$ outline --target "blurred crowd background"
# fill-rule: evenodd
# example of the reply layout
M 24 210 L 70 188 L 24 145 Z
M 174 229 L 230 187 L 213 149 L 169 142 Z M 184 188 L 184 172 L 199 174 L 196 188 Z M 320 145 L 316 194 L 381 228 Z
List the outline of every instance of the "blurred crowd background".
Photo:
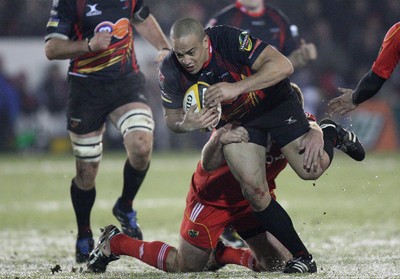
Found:
M 400 0 L 266 0 L 267 4 L 280 8 L 299 29 L 300 37 L 316 45 L 319 58 L 291 77 L 302 89 L 305 96 L 305 110 L 314 114 L 319 120 L 325 116 L 327 101 L 339 95 L 337 87 L 355 88 L 359 80 L 370 68 L 379 50 L 380 45 L 388 28 L 400 19 Z M 68 98 L 68 87 L 65 67 L 43 60 L 45 67 L 40 69 L 40 82 L 32 86 L 29 82 L 31 71 L 22 69 L 12 74 L 2 61 L 6 58 L 0 47 L 0 152 L 69 152 L 69 143 L 66 130 L 65 111 Z M 52 3 L 52 0 L 0 0 L 0 44 L 16 39 L 25 38 L 42 40 L 44 45 L 43 35 Z M 154 111 L 157 126 L 155 132 L 155 151 L 173 150 L 199 147 L 209 135 L 208 133 L 174 134 L 167 129 L 164 123 L 157 79 L 157 66 L 149 55 L 144 58 L 138 57 L 141 66 L 147 77 L 151 105 Z M 233 0 L 147 0 L 150 10 L 159 22 L 164 32 L 168 35 L 171 24 L 178 18 L 191 17 L 198 19 L 205 25 L 217 11 L 234 2 Z M 393 113 L 396 142 L 394 146 L 398 146 L 398 135 L 400 119 L 400 75 L 397 70 L 374 100 L 383 100 L 385 107 Z M 109 125 L 104 143 L 108 149 L 122 149 L 122 144 L 118 132 Z M 137 49 L 137 53 L 145 53 L 147 44 L 139 44 L 145 49 Z

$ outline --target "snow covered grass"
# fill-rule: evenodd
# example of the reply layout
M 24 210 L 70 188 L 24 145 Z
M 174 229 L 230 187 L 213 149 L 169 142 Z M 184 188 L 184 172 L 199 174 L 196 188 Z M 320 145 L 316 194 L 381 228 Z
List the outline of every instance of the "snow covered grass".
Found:
M 319 272 L 306 278 L 400 278 L 400 201 L 400 186 L 399 182 L 400 154 L 368 154 L 364 162 L 358 163 L 337 152 L 329 170 L 318 181 L 301 181 L 289 167 L 279 176 L 277 195 L 280 202 L 291 216 L 298 232 L 317 262 Z M 146 265 L 135 259 L 125 257 L 119 261 L 111 263 L 106 273 L 102 275 L 85 274 L 85 265 L 77 265 L 74 261 L 74 250 L 76 227 L 69 195 L 70 180 L 75 172 L 72 155 L 58 156 L 31 155 L 27 156 L 0 156 L 0 278 L 193 278 L 295 278 L 300 277 L 277 273 L 261 275 L 237 266 L 228 266 L 215 273 L 199 273 L 183 275 L 166 274 Z M 177 155 L 165 154 L 155 154 L 147 177 L 134 205 L 139 213 L 139 220 L 146 240 L 160 240 L 177 246 L 180 223 L 189 181 L 199 156 L 197 152 Z M 110 210 L 121 191 L 121 175 L 124 158 L 122 154 L 105 154 L 97 183 L 97 199 L 92 214 L 92 224 L 96 238 L 100 232 L 96 229 L 111 223 L 117 223 Z M 56 271 L 58 264 L 61 270 Z

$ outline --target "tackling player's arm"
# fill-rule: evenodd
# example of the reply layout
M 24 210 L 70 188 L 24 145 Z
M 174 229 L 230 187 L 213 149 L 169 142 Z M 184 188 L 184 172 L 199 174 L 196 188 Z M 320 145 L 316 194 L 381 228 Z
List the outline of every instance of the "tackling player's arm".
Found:
M 246 129 L 240 126 L 234 126 L 231 124 L 226 124 L 225 126 L 215 130 L 208 141 L 205 145 L 202 150 L 201 159 L 202 168 L 206 171 L 212 171 L 216 169 L 221 166 L 225 159 L 223 152 L 223 145 L 229 144 L 231 143 L 248 142 L 249 138 L 248 133 Z
M 255 73 L 249 77 L 233 83 L 221 82 L 210 86 L 205 97 L 205 103 L 207 107 L 212 107 L 225 100 L 232 99 L 243 93 L 270 87 L 276 84 L 293 73 L 293 67 L 289 59 L 271 46 L 269 44 L 260 54 L 255 61 L 251 68 Z

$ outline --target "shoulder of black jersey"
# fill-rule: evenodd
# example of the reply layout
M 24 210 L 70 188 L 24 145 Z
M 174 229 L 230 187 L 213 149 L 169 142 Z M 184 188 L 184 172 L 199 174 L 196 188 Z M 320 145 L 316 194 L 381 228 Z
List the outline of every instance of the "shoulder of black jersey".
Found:
M 265 5 L 265 9 L 270 13 L 273 13 L 277 15 L 288 25 L 292 24 L 291 23 L 290 19 L 288 17 L 282 10 L 277 8 L 273 6 L 267 5 Z

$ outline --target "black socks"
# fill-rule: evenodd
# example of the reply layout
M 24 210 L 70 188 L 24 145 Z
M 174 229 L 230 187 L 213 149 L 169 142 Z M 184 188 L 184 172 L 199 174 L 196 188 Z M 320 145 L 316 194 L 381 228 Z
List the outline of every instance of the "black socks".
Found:
M 290 217 L 287 213 L 279 204 L 279 203 L 272 199 L 271 202 L 267 208 L 259 212 L 252 212 L 261 222 L 265 229 L 266 229 L 273 235 L 292 253 L 293 257 L 303 257 L 309 255 L 309 253 L 295 230 L 292 222 Z

